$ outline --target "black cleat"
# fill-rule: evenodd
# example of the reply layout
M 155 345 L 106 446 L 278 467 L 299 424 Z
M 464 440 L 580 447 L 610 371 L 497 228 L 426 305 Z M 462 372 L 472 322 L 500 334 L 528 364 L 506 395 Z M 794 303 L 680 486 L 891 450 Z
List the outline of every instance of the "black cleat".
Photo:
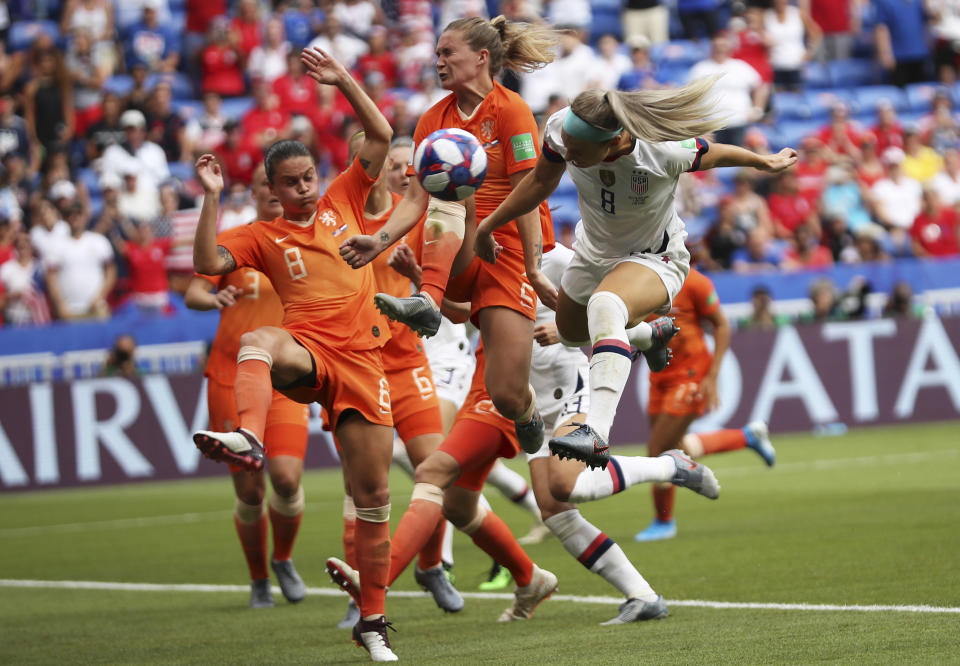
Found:
M 425 337 L 431 337 L 436 334 L 440 326 L 442 317 L 440 311 L 433 306 L 424 294 L 416 294 L 410 297 L 400 298 L 378 292 L 373 299 L 380 312 L 390 319 L 404 324 L 419 335 Z
M 572 458 L 585 462 L 589 467 L 606 469 L 609 459 L 609 444 L 593 428 L 587 425 L 574 422 L 579 428 L 565 435 L 552 438 L 549 443 L 550 451 L 561 459 Z
M 652 343 L 650 348 L 637 352 L 644 356 L 651 372 L 660 372 L 668 366 L 672 358 L 672 352 L 668 346 L 669 342 L 680 330 L 673 317 L 663 316 L 649 323 L 652 329 Z
M 530 420 L 526 423 L 522 424 L 515 422 L 515 431 L 521 448 L 528 454 L 534 454 L 542 448 L 544 433 L 544 423 L 539 411 L 536 407 Z

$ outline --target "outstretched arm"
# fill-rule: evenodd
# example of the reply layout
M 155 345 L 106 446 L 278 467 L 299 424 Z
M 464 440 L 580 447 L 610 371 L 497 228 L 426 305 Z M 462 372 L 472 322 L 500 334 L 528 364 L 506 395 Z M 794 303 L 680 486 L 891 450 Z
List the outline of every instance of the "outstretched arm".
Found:
M 215 292 L 211 292 L 211 284 L 206 279 L 199 277 L 193 277 L 188 285 L 184 297 L 184 302 L 188 308 L 199 311 L 220 310 L 235 304 L 240 292 L 235 286 L 230 285 Z
M 356 158 L 370 177 L 374 178 L 378 177 L 388 152 L 393 132 L 388 122 L 376 105 L 364 91 L 343 65 L 319 48 L 304 49 L 301 54 L 301 59 L 311 77 L 319 83 L 336 86 L 349 102 L 364 130 L 364 140 Z
M 534 169 L 525 176 L 519 183 L 515 184 L 509 196 L 486 218 L 477 226 L 477 245 L 480 246 L 481 237 L 489 236 L 492 232 L 511 221 L 531 212 L 556 189 L 565 170 L 565 162 L 554 162 L 541 154 Z M 483 242 L 487 243 L 486 237 Z
M 784 148 L 779 153 L 767 155 L 761 155 L 737 146 L 718 143 L 711 143 L 707 152 L 703 155 L 700 163 L 699 170 L 705 170 L 718 167 L 752 167 L 763 171 L 774 172 L 782 171 L 795 165 L 798 159 L 798 152 L 792 148 Z
M 237 265 L 234 258 L 225 247 L 217 245 L 216 234 L 219 200 L 224 185 L 223 176 L 219 164 L 212 154 L 204 154 L 196 162 L 196 173 L 205 191 L 199 221 L 196 229 L 193 249 L 194 269 L 199 273 L 207 275 L 221 275 L 235 270 Z

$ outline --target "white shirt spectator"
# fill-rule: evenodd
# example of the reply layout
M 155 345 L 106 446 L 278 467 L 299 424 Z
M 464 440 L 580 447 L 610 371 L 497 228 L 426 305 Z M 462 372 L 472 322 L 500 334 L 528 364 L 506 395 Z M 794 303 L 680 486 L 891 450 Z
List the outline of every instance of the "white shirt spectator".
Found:
M 269 84 L 287 73 L 287 57 L 292 45 L 288 42 L 284 42 L 277 48 L 270 48 L 263 45 L 258 45 L 251 51 L 247 67 L 247 71 L 251 78 L 261 79 Z
M 247 205 L 239 210 L 232 208 L 225 208 L 222 212 L 217 227 L 218 233 L 226 230 L 249 223 L 257 218 L 257 210 L 251 205 Z
M 931 30 L 936 38 L 948 41 L 960 40 L 960 5 L 954 0 L 928 0 L 927 5 L 928 11 L 938 19 L 930 24 Z
M 368 0 L 362 0 L 355 2 L 338 2 L 334 5 L 333 14 L 340 22 L 344 28 L 355 35 L 365 38 L 369 35 L 377 12 L 376 6 Z
M 554 25 L 569 27 L 585 28 L 590 26 L 592 22 L 592 14 L 590 3 L 586 0 L 553 0 L 548 7 L 548 21 Z
M 318 47 L 340 62 L 348 69 L 352 69 L 359 57 L 366 54 L 369 49 L 364 41 L 343 33 L 338 33 L 332 40 L 326 35 L 320 35 L 310 42 L 307 48 L 312 49 Z
M 763 83 L 757 71 L 744 61 L 736 58 L 729 58 L 720 63 L 710 59 L 700 61 L 691 68 L 688 78 L 690 80 L 721 73 L 721 78 L 713 85 L 716 92 L 718 112 L 726 116 L 730 127 L 739 127 L 749 123 L 753 104 L 751 92 Z
M 61 219 L 56 222 L 50 230 L 40 224 L 35 224 L 30 230 L 30 235 L 31 243 L 40 259 L 45 260 L 56 247 L 62 242 L 69 238 L 71 234 L 69 224 L 65 221 Z
M 887 177 L 878 181 L 871 187 L 871 192 L 886 221 L 894 227 L 907 230 L 911 229 L 915 219 L 922 209 L 922 185 L 917 181 L 902 175 L 896 183 Z
M 34 322 L 29 306 L 21 297 L 33 288 L 33 276 L 37 269 L 37 261 L 32 261 L 25 266 L 14 258 L 0 265 L 0 285 L 9 297 L 7 300 L 1 317 L 9 323 L 15 325 L 24 325 Z
M 764 28 L 771 43 L 769 54 L 770 63 L 775 70 L 786 70 L 790 71 L 800 69 L 804 63 L 806 50 L 804 43 L 804 27 L 799 10 L 793 6 L 787 6 L 785 13 L 785 18 L 783 22 L 779 22 L 775 10 L 771 9 L 766 10 L 764 17 Z
M 102 234 L 86 231 L 79 238 L 69 237 L 58 245 L 45 262 L 49 270 L 57 272 L 60 290 L 67 313 L 71 315 L 84 315 L 90 311 L 104 284 L 105 275 L 104 266 L 114 261 L 114 254 L 109 242 Z
M 561 85 L 552 93 L 564 93 L 570 101 L 585 89 L 599 86 L 600 77 L 599 73 L 603 65 L 592 48 L 586 44 L 580 43 L 571 51 L 556 61 L 553 65 L 559 69 L 558 77 Z
M 160 215 L 161 207 L 158 189 L 150 179 L 135 177 L 135 181 L 131 183 L 124 182 L 118 194 L 118 208 L 122 214 L 138 222 L 148 222 Z
M 942 171 L 934 176 L 929 182 L 929 186 L 935 189 L 939 196 L 942 203 L 946 206 L 953 206 L 960 202 L 960 175 L 956 180 L 949 175 L 946 171 Z
M 485 19 L 489 18 L 486 3 L 482 0 L 443 0 L 442 5 L 439 24 L 441 29 L 445 28 L 451 22 L 461 18 L 478 16 Z
M 158 145 L 147 140 L 138 149 L 131 153 L 124 146 L 116 144 L 110 146 L 105 149 L 100 162 L 101 173 L 111 172 L 121 176 L 129 169 L 135 169 L 139 179 L 149 180 L 155 188 L 170 177 L 169 167 L 164 150 Z
M 128 28 L 142 19 L 144 7 L 148 5 L 152 6 L 157 12 L 157 17 L 160 24 L 169 24 L 171 18 L 171 14 L 168 0 L 122 0 L 114 3 L 115 11 L 115 19 L 117 27 L 122 30 Z

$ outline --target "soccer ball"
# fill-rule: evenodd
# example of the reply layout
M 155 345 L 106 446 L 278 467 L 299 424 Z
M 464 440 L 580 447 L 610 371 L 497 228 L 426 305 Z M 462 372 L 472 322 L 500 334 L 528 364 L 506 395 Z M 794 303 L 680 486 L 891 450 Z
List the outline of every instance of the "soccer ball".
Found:
M 417 177 L 424 189 L 432 196 L 447 201 L 460 201 L 472 195 L 483 183 L 487 168 L 487 157 L 485 151 L 474 135 L 461 129 L 441 129 L 432 133 L 422 141 L 415 152 L 414 167 Z

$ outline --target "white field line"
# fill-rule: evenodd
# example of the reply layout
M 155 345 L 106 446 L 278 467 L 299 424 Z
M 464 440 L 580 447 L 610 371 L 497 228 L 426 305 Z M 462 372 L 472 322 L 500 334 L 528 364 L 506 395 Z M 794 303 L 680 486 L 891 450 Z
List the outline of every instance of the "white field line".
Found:
M 780 603 L 730 602 L 702 600 L 667 600 L 671 606 L 720 609 L 773 610 L 826 612 L 898 612 L 940 614 L 960 614 L 960 607 L 943 607 L 924 605 L 848 605 Z M 36 588 L 111 591 L 158 592 L 244 593 L 250 591 L 247 585 L 179 584 L 132 583 L 96 581 L 69 581 L 14 579 L 0 579 L 0 588 Z M 621 604 L 624 599 L 606 596 L 587 596 L 554 594 L 551 600 L 578 603 L 612 605 Z M 513 595 L 508 593 L 462 592 L 462 597 L 469 599 L 498 600 L 508 601 L 513 599 Z M 346 597 L 344 592 L 334 588 L 311 588 L 307 592 L 315 596 Z M 390 597 L 413 598 L 429 598 L 428 593 L 409 591 L 390 591 Z M 274 587 L 274 593 L 280 594 L 279 588 Z
M 50 534 L 71 533 L 92 530 L 122 529 L 203 522 L 229 518 L 233 513 L 228 510 L 117 519 L 7 528 L 0 528 L 0 537 L 34 536 Z M 783 463 L 776 465 L 771 472 L 786 473 L 797 473 L 809 471 L 821 471 L 847 468 L 851 466 L 863 467 L 926 463 L 932 461 L 940 461 L 960 457 L 960 448 L 933 452 L 922 452 L 830 459 L 807 462 Z M 765 471 L 761 462 L 756 465 L 723 469 L 717 473 L 720 478 L 750 475 Z M 314 509 L 331 503 L 307 503 L 306 508 Z

